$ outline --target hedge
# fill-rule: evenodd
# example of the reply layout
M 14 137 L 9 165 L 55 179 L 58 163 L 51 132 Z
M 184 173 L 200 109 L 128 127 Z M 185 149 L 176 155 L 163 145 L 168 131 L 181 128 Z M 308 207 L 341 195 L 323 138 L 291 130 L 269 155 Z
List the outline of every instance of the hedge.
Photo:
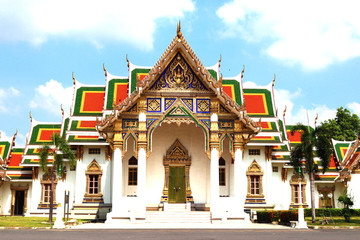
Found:
M 298 217 L 297 210 L 283 210 L 281 211 L 272 210 L 268 211 L 257 211 L 257 222 L 260 223 L 266 223 L 279 222 L 283 224 L 289 224 L 291 220 L 292 221 L 297 221 L 298 219 Z
M 266 223 L 279 222 L 283 224 L 289 224 L 291 220 L 292 221 L 297 221 L 298 219 L 298 213 L 297 209 L 294 209 L 290 210 L 273 210 L 257 211 L 257 222 L 260 223 Z M 330 216 L 330 212 L 332 216 L 343 216 L 342 212 L 342 208 L 318 208 L 320 209 L 315 209 L 316 211 L 316 217 Z M 310 208 L 306 208 L 305 210 L 304 208 L 304 213 L 305 217 L 311 217 L 311 210 Z M 352 211 L 352 216 L 360 216 L 360 209 L 351 209 Z
M 317 208 L 316 207 L 315 212 L 316 217 L 324 217 L 322 216 L 329 217 L 330 215 L 333 216 L 343 216 L 342 209 L 343 208 Z M 311 217 L 311 208 L 306 208 L 305 210 L 304 208 L 304 213 L 305 217 Z M 360 216 L 360 209 L 351 209 L 352 213 L 352 216 Z

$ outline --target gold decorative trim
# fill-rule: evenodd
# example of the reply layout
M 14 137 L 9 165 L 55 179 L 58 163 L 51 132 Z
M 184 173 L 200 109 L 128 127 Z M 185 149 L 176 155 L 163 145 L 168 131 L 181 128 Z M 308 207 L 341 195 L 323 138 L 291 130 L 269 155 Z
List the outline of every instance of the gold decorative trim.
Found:
M 263 177 L 263 172 L 261 166 L 254 160 L 250 166 L 249 166 L 247 171 L 246 173 L 248 181 L 247 196 L 245 197 L 250 198 L 264 198 L 263 189 L 262 179 Z M 251 194 L 251 176 L 259 176 L 259 194 Z M 261 202 L 263 202 L 262 200 Z
M 99 165 L 95 159 L 87 166 L 86 172 L 85 170 L 86 180 L 85 193 L 84 195 L 83 202 L 92 202 L 103 203 L 103 195 L 101 191 L 101 179 L 103 172 L 100 165 Z M 89 180 L 90 176 L 91 175 L 98 175 L 98 177 L 99 189 L 97 194 L 92 194 L 88 193 Z

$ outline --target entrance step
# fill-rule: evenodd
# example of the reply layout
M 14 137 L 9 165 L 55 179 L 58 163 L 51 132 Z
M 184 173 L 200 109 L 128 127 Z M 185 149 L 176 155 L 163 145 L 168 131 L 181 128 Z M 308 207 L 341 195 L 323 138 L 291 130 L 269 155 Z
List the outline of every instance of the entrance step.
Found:
M 171 203 L 167 205 L 167 211 L 174 212 L 182 212 L 186 211 L 186 204 L 184 203 Z
M 183 209 L 180 213 L 180 211 L 164 211 L 166 212 L 158 211 L 152 211 L 146 212 L 146 222 L 149 223 L 210 223 L 210 212 L 184 211 Z

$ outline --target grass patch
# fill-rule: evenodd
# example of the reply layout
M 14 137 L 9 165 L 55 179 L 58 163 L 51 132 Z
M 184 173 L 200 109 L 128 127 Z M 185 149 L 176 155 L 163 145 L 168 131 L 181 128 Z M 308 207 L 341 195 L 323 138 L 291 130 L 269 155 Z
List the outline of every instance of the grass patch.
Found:
M 39 227 L 50 227 L 53 225 L 48 222 L 48 217 L 32 217 L 12 216 L 1 216 L 0 219 L 0 227 L 22 227 L 26 228 Z
M 330 218 L 327 218 L 329 223 L 330 224 L 322 224 L 322 222 L 321 221 L 325 218 L 321 217 L 317 217 L 316 220 L 315 224 L 311 222 L 311 217 L 305 217 L 305 221 L 307 221 L 308 225 L 311 226 L 337 226 L 341 227 L 352 226 L 360 226 L 360 216 L 355 216 L 351 217 L 351 219 L 349 223 L 345 222 L 345 221 L 344 217 L 335 216 L 337 217 L 333 217 L 334 223 L 333 222 Z

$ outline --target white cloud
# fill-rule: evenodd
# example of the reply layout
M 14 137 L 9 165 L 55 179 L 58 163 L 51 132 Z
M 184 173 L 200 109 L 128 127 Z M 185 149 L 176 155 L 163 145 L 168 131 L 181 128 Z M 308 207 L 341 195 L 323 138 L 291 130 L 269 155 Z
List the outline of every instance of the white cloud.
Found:
M 37 108 L 46 110 L 49 113 L 53 115 L 61 115 L 60 105 L 62 104 L 65 111 L 68 111 L 71 105 L 72 98 L 73 94 L 73 87 L 64 88 L 61 83 L 52 79 L 44 84 L 46 85 L 41 85 L 35 89 L 36 93 L 34 97 L 30 102 L 30 108 L 37 109 Z
M 0 131 L 0 141 L 7 141 L 11 142 L 12 140 L 12 136 L 7 136 L 6 132 L 1 130 Z
M 8 112 L 9 110 L 8 106 L 11 104 L 13 97 L 19 96 L 20 94 L 20 92 L 16 89 L 13 87 L 9 87 L 11 88 L 5 89 L 0 88 L 0 113 L 3 112 Z
M 356 102 L 352 102 L 352 103 L 347 104 L 347 106 L 352 112 L 356 114 L 360 117 L 360 103 Z
M 15 147 L 21 147 L 25 146 L 26 139 L 24 135 L 20 133 L 19 132 L 16 136 L 15 143 L 16 144 Z M 6 132 L 1 130 L 0 131 L 0 141 L 6 141 L 11 142 L 12 140 L 13 135 L 9 136 L 7 136 Z M 15 132 L 14 133 L 15 135 Z
M 243 0 L 233 0 L 220 7 L 217 11 L 218 18 L 221 18 L 225 25 L 224 36 L 233 37 L 240 37 L 250 42 L 262 41 L 265 40 L 270 42 L 269 46 L 264 51 L 272 57 L 290 65 L 299 64 L 306 70 L 314 70 L 324 68 L 337 61 L 344 61 L 354 57 L 360 56 L 360 15 L 358 11 L 360 8 L 360 1 L 345 0 L 340 2 L 332 0 L 319 0 L 315 1 L 311 0 L 294 1 L 282 0 L 255 0 L 251 1 Z
M 302 91 L 303 90 L 299 89 L 294 92 L 284 89 L 280 89 L 274 88 L 275 101 L 275 105 L 278 110 L 278 115 L 281 120 L 285 107 L 287 108 L 286 112 L 285 119 L 287 125 L 293 125 L 297 123 L 308 124 L 308 117 L 310 126 L 314 127 L 315 118 L 318 113 L 317 126 L 322 122 L 331 118 L 335 118 L 336 114 L 336 109 L 331 109 L 324 105 L 314 105 L 310 108 L 306 110 L 303 106 L 297 107 L 299 108 L 294 108 L 295 104 L 294 103 L 298 97 L 302 96 Z M 244 82 L 244 88 L 254 88 L 259 87 L 253 82 Z
M 46 42 L 49 38 L 58 36 L 79 39 L 89 41 L 101 48 L 101 43 L 108 41 L 117 41 L 130 43 L 135 45 L 144 49 L 151 49 L 153 45 L 153 35 L 156 26 L 155 21 L 164 18 L 175 22 L 180 18 L 184 16 L 185 12 L 190 12 L 194 10 L 194 3 L 190 0 L 156 0 L 150 1 L 146 0 L 128 1 L 106 0 L 101 1 L 89 0 L 64 0 L 58 1 L 36 0 L 31 1 L 25 0 L 7 0 L 1 1 L 0 16 L 0 32 L 5 33 L 0 35 L 0 40 L 11 41 L 28 41 L 37 45 Z

